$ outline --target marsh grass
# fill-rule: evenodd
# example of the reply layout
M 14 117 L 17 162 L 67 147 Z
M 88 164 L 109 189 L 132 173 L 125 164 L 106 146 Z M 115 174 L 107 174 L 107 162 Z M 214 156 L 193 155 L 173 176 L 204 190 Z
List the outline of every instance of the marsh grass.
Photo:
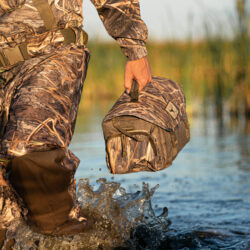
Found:
M 196 112 L 199 107 L 195 104 L 204 105 L 209 101 L 214 102 L 215 111 L 218 116 L 223 115 L 223 108 L 225 105 L 229 108 L 232 115 L 237 116 L 240 110 L 244 110 L 245 115 L 249 117 L 250 103 L 249 89 L 250 85 L 249 72 L 249 38 L 239 36 L 230 41 L 219 37 L 211 38 L 197 42 L 179 42 L 147 43 L 148 56 L 151 66 L 153 75 L 162 76 L 172 79 L 180 83 L 184 90 L 190 112 Z M 87 105 L 93 101 L 101 102 L 108 99 L 114 99 L 120 96 L 123 91 L 124 67 L 126 60 L 117 44 L 94 43 L 93 42 L 88 45 L 91 52 L 91 58 L 84 91 L 85 102 L 84 100 L 81 105 Z

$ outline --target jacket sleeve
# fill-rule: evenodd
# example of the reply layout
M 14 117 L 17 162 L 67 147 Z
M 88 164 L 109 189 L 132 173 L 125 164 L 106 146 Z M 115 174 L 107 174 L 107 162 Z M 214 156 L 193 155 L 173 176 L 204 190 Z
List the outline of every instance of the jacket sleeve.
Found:
M 147 28 L 145 24 L 142 20 L 140 15 L 140 11 L 139 0 L 90 0 L 95 6 L 102 21 L 108 33 L 117 41 L 126 57 L 130 60 L 135 60 L 143 57 L 147 55 L 147 51 L 145 46 L 147 38 Z

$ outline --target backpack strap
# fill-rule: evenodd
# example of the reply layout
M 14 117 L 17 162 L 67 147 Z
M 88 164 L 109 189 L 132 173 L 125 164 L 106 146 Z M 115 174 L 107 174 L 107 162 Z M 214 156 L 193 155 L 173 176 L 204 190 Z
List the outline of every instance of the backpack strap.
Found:
M 47 0 L 32 0 L 33 3 L 35 7 L 38 11 L 40 16 L 42 19 L 47 30 L 51 30 L 57 27 L 56 21 L 54 15 L 50 6 Z
M 33 3 L 35 7 L 38 11 L 40 15 L 40 16 L 44 22 L 44 24 L 47 30 L 52 30 L 57 28 L 57 25 L 55 17 L 51 8 L 48 2 L 48 0 L 32 0 Z M 65 28 L 67 29 L 60 29 L 60 31 L 64 38 L 64 44 L 67 44 L 76 42 L 76 35 L 73 29 L 69 28 Z M 88 37 L 87 33 L 83 30 L 82 30 L 80 35 L 80 40 L 85 46 L 87 43 Z
M 30 58 L 30 57 L 27 52 L 27 43 L 22 43 L 12 48 L 0 49 L 0 68 L 3 69 L 14 65 L 19 62 L 24 61 Z M 34 6 L 38 11 L 42 19 L 47 30 L 49 31 L 57 28 L 57 25 L 55 17 L 49 4 L 47 0 L 32 0 Z M 64 38 L 64 44 L 66 45 L 71 43 L 75 43 L 77 39 L 75 31 L 71 28 L 66 28 L 64 29 L 60 29 L 60 31 Z M 81 30 L 79 41 L 82 45 L 87 45 L 88 39 L 88 34 L 83 30 Z

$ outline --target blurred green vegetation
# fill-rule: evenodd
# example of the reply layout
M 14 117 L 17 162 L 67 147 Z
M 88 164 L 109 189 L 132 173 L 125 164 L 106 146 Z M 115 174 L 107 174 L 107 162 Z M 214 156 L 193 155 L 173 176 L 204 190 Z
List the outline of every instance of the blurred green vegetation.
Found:
M 206 107 L 207 103 L 213 103 L 215 112 L 218 117 L 223 116 L 224 109 L 228 110 L 231 116 L 238 117 L 240 112 L 246 117 L 250 117 L 250 84 L 249 51 L 250 45 L 249 18 L 245 10 L 246 0 L 237 0 L 236 7 L 238 11 L 238 22 L 235 28 L 235 33 L 232 39 L 227 39 L 220 35 L 214 36 L 210 36 L 207 30 L 207 38 L 201 41 L 194 41 L 188 40 L 184 42 L 175 41 L 171 42 L 155 43 L 147 42 L 148 55 L 153 75 L 166 77 L 174 80 L 181 84 L 184 90 L 187 101 L 188 112 L 194 113 L 202 107 Z M 91 58 L 84 90 L 84 100 L 81 105 L 87 107 L 94 101 L 101 102 L 119 97 L 123 90 L 124 68 L 126 60 L 117 44 L 96 43 L 92 42 L 88 46 L 91 52 Z
M 232 113 L 237 116 L 237 110 L 243 107 L 249 111 L 250 107 L 249 92 L 250 83 L 249 72 L 249 38 L 242 46 L 242 41 L 238 38 L 232 41 L 224 40 L 220 38 L 215 38 L 197 42 L 168 42 L 160 44 L 150 43 L 147 44 L 148 52 L 148 57 L 150 62 L 153 75 L 162 76 L 173 79 L 181 84 L 186 95 L 188 104 L 198 101 L 206 102 L 210 100 L 214 101 L 218 109 L 218 114 L 222 112 L 222 108 L 223 104 L 229 105 Z M 92 43 L 88 45 L 91 52 L 91 58 L 84 90 L 84 98 L 91 100 L 100 101 L 117 98 L 123 91 L 124 66 L 126 61 L 119 47 L 114 44 L 106 44 Z

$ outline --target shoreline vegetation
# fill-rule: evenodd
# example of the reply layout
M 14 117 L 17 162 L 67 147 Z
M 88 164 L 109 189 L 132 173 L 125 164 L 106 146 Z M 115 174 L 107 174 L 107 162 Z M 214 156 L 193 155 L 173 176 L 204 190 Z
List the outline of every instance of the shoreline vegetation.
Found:
M 209 105 L 213 107 L 213 112 L 217 118 L 221 119 L 226 115 L 238 120 L 242 118 L 248 121 L 250 117 L 250 58 L 249 54 L 250 46 L 250 14 L 247 5 L 250 0 L 235 0 L 236 20 L 229 17 L 228 23 L 221 25 L 215 15 L 213 20 L 209 20 L 204 17 L 204 30 L 206 35 L 204 39 L 199 41 L 191 40 L 192 35 L 184 41 L 168 41 L 157 43 L 150 41 L 147 43 L 148 53 L 148 58 L 151 65 L 153 75 L 160 76 L 172 79 L 177 82 L 183 87 L 187 101 L 187 110 L 189 114 L 206 113 Z M 103 43 L 96 41 L 90 41 L 88 46 L 91 52 L 91 58 L 82 101 L 80 108 L 86 110 L 95 103 L 102 103 L 117 99 L 124 90 L 123 86 L 124 78 L 124 67 L 126 60 L 117 44 L 113 43 Z M 230 39 L 223 36 L 223 29 L 232 29 L 232 35 Z M 208 21 L 211 21 L 217 28 L 217 35 L 213 34 Z
M 150 62 L 153 75 L 166 77 L 178 82 L 183 88 L 186 96 L 188 111 L 192 113 L 198 112 L 201 108 L 196 105 L 204 107 L 209 103 L 213 103 L 215 112 L 218 117 L 223 116 L 224 110 L 229 110 L 230 116 L 237 117 L 241 115 L 249 119 L 250 115 L 250 78 L 249 55 L 250 39 L 246 37 L 239 37 L 232 40 L 228 40 L 220 38 L 213 38 L 197 42 L 173 42 L 155 43 L 149 42 L 147 45 L 149 62 Z M 89 102 L 102 102 L 118 98 L 124 90 L 123 88 L 124 74 L 124 67 L 126 60 L 118 46 L 113 43 L 98 43 L 90 42 L 88 47 L 91 53 L 91 59 L 83 93 L 83 99 L 81 104 L 81 108 L 87 108 Z

